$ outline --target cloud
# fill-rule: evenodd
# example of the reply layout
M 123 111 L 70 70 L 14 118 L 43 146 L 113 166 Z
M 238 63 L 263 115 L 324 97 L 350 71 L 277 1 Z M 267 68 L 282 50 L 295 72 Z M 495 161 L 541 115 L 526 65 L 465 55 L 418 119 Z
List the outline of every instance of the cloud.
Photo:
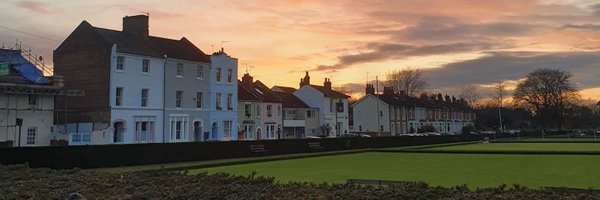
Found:
M 550 68 L 566 70 L 572 73 L 572 79 L 578 88 L 583 89 L 594 87 L 598 85 L 597 77 L 600 77 L 600 62 L 600 52 L 557 52 L 553 53 L 537 52 L 491 52 L 481 58 L 447 64 L 440 68 L 423 69 L 432 87 L 460 87 L 471 84 L 488 84 L 505 80 L 517 80 L 522 78 L 527 74 L 539 68 Z
M 51 14 L 56 13 L 50 9 L 45 3 L 37 1 L 20 1 L 15 4 L 17 7 L 22 8 L 41 14 Z
M 561 29 L 574 29 L 591 30 L 600 30 L 600 24 L 567 24 L 563 26 L 562 25 Z
M 338 63 L 333 65 L 319 65 L 313 70 L 322 71 L 335 71 L 357 64 L 384 61 L 394 59 L 399 59 L 414 56 L 422 56 L 446 54 L 496 49 L 502 48 L 502 44 L 490 43 L 483 42 L 485 43 L 453 43 L 430 45 L 416 46 L 404 44 L 372 43 L 366 45 L 367 52 L 340 56 L 338 58 Z

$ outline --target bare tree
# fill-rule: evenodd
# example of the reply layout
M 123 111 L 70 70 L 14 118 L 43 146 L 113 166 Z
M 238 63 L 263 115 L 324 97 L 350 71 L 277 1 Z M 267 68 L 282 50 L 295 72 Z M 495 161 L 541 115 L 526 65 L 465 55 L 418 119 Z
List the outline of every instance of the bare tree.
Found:
M 403 91 L 410 96 L 415 96 L 420 93 L 424 92 L 428 86 L 426 78 L 421 70 L 409 67 L 406 67 L 400 70 L 396 69 L 391 71 L 386 74 L 386 78 L 385 85 L 393 87 L 396 93 Z
M 465 99 L 468 103 L 470 107 L 474 107 L 479 100 L 480 95 L 478 87 L 474 85 L 470 85 L 463 88 L 461 93 L 459 96 L 459 98 L 461 98 Z
M 526 79 L 518 84 L 514 94 L 514 100 L 520 103 L 530 110 L 539 121 L 543 129 L 549 125 L 558 124 L 558 127 L 562 129 L 562 124 L 565 112 L 570 106 L 572 106 L 578 97 L 576 90 L 570 81 L 571 75 L 569 72 L 555 69 L 538 69 L 526 75 Z
M 502 104 L 507 93 L 507 88 L 506 90 L 507 84 L 503 81 L 497 82 L 499 83 L 494 84 L 494 92 L 493 96 L 496 100 L 498 104 L 498 107 L 502 107 Z

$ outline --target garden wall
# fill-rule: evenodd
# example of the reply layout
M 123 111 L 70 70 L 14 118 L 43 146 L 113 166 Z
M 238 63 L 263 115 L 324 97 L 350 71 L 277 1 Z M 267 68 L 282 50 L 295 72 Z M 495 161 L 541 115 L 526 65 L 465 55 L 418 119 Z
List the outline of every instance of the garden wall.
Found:
M 139 165 L 180 162 L 185 162 L 247 157 L 328 151 L 405 146 L 435 144 L 479 140 L 487 136 L 481 135 L 460 135 L 456 136 L 383 137 L 361 138 L 338 138 L 273 140 L 247 141 L 209 142 L 142 144 L 71 146 L 31 147 L 9 148 L 0 148 L 0 164 L 15 164 L 28 162 L 31 167 L 39 167 L 59 169 L 68 169 L 76 167 L 83 168 L 94 168 Z

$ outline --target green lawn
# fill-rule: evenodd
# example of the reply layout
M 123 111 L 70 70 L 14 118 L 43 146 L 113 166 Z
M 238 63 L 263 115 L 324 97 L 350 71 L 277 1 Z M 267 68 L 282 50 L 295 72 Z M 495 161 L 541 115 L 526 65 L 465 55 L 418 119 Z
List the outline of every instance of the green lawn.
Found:
M 573 152 L 582 151 L 600 151 L 600 143 L 486 143 L 478 143 L 476 144 L 458 145 L 427 148 L 425 149 L 429 150 L 459 150 L 496 151 L 507 151 L 511 150 L 518 151 L 569 151 Z
M 511 185 L 518 184 L 531 187 L 552 186 L 560 186 L 584 188 L 592 187 L 600 189 L 600 156 L 576 155 L 508 155 L 456 154 L 405 153 L 381 153 L 371 152 L 352 154 L 285 160 L 190 170 L 191 173 L 207 173 L 225 172 L 240 175 L 249 175 L 252 171 L 256 171 L 258 175 L 274 177 L 280 182 L 297 181 L 343 183 L 347 179 L 369 179 L 415 181 L 422 181 L 434 185 L 451 186 L 465 184 L 472 188 L 479 187 L 494 187 L 503 184 Z

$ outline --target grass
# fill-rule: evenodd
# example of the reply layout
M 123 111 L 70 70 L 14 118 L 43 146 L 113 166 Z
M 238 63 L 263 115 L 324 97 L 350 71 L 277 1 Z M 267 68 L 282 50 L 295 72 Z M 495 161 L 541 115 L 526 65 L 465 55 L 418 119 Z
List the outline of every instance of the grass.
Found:
M 478 143 L 476 144 L 458 145 L 427 148 L 426 150 L 454 150 L 477 151 L 562 151 L 566 152 L 589 151 L 600 151 L 600 143 L 486 143 Z
M 191 170 L 190 173 L 212 173 L 223 172 L 241 175 L 248 175 L 255 171 L 258 175 L 274 177 L 276 181 L 285 182 L 294 181 L 341 183 L 349 179 L 368 179 L 414 181 L 422 181 L 432 185 L 452 186 L 465 184 L 471 188 L 482 187 L 494 187 L 503 184 L 511 185 L 516 184 L 532 187 L 539 187 L 546 186 L 586 188 L 591 187 L 600 188 L 600 174 L 597 169 L 600 164 L 600 157 L 587 155 L 494 155 L 472 154 L 432 154 L 410 153 L 387 153 L 369 152 L 352 154 L 275 161 L 197 169 Z

